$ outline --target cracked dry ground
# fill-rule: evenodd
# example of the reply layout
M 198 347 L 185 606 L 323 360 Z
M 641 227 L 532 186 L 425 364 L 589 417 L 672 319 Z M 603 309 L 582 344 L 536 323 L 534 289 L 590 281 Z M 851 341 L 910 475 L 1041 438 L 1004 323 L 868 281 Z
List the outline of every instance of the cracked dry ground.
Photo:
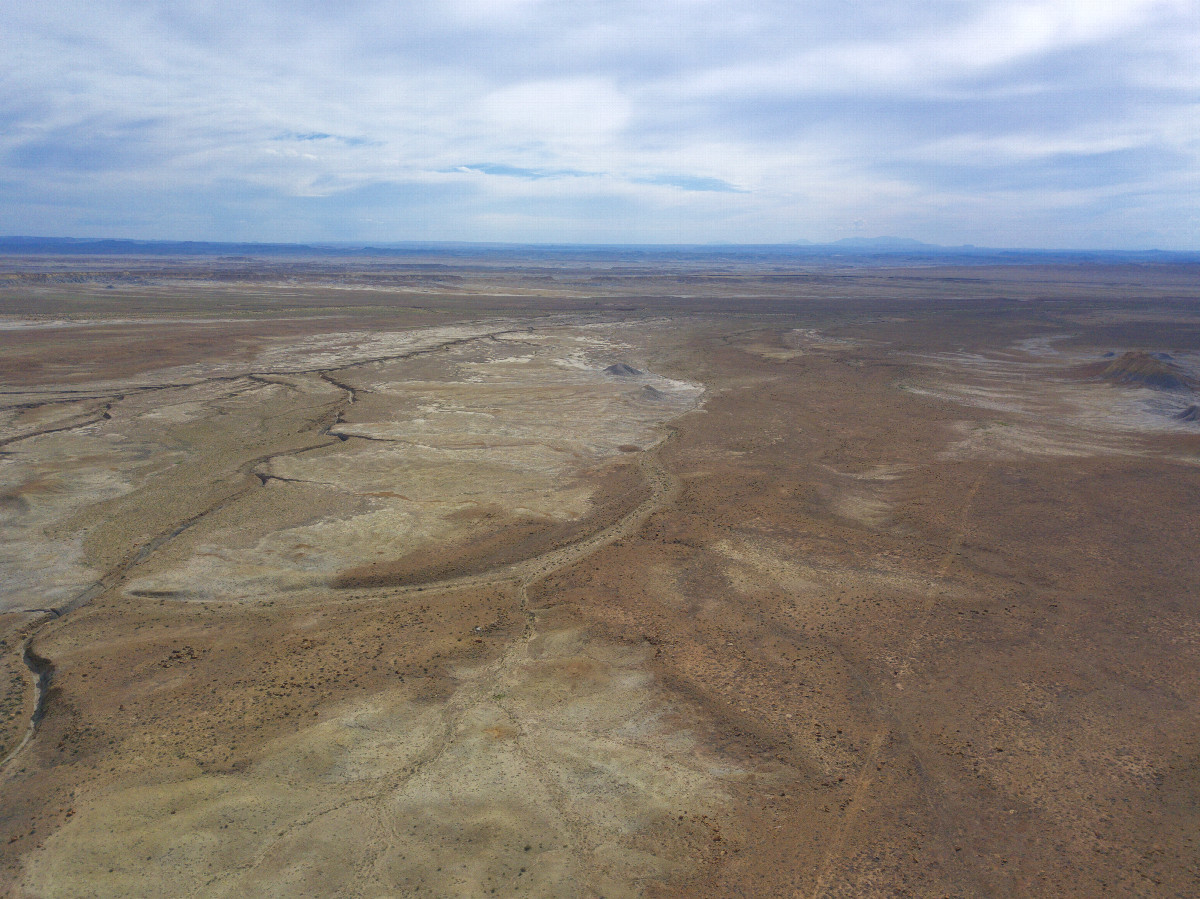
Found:
M 1195 895 L 1200 889 L 1200 585 L 1197 578 L 1200 428 L 1155 420 L 1126 389 L 1070 379 L 1072 367 L 1112 347 L 1113 319 L 1096 324 L 1074 307 L 1046 315 L 964 303 L 925 309 L 863 300 L 846 312 L 787 307 L 784 314 L 515 315 L 454 323 L 267 334 L 242 354 L 8 390 L 3 465 L 6 762 L 3 774 L 3 878 L 11 896 L 818 896 Z M 1200 321 L 1184 317 L 1149 325 L 1129 312 L 1142 347 L 1200 348 Z M 37 730 L 26 728 L 37 696 L 23 654 L 52 669 Z

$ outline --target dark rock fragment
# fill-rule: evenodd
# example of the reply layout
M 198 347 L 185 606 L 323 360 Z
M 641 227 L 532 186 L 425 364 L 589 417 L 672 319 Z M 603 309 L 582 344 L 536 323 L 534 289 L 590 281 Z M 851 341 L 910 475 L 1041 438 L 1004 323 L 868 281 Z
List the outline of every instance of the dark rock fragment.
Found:
M 607 367 L 604 371 L 607 374 L 620 377 L 633 377 L 641 375 L 641 371 L 625 363 L 616 363 Z

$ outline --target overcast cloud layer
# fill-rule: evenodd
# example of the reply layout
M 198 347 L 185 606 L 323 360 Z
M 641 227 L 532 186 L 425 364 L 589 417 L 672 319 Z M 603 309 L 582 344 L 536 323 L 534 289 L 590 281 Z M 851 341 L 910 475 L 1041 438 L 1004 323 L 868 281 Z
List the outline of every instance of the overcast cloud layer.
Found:
M 473 240 L 555 242 L 781 242 L 892 234 L 940 243 L 1000 246 L 1200 249 L 1200 4 L 1193 0 L 911 0 L 786 2 L 471 0 L 443 2 L 148 2 L 144 0 L 9 0 L 0 7 L 0 233 L 224 240 L 315 241 Z

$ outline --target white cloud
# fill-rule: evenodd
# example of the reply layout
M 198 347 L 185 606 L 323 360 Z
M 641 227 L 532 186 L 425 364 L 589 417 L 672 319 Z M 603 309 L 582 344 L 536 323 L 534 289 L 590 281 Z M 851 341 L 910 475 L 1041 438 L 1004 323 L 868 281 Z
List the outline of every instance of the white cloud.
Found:
M 219 237 L 224 216 L 262 238 L 337 230 L 385 239 L 431 236 L 500 239 L 548 238 L 557 232 L 615 240 L 624 230 L 643 239 L 762 240 L 837 236 L 837 223 L 853 221 L 937 241 L 964 231 L 958 206 L 1009 241 L 1015 198 L 1031 206 L 1027 221 L 1058 219 L 1045 235 L 1085 234 L 1123 201 L 1129 225 L 1112 233 L 1169 232 L 1180 205 L 1196 204 L 1199 22 L 1189 0 L 938 1 L 849 4 L 827 0 L 753 0 L 735 7 L 710 0 L 669 0 L 652 6 L 627 0 L 456 0 L 441 4 L 349 0 L 335 9 L 315 0 L 245 0 L 236 10 L 195 0 L 153 5 L 127 0 L 13 1 L 0 7 L 0 30 L 9 38 L 0 61 L 0 231 L 89 232 L 150 223 L 206 229 L 174 236 Z M 1195 240 L 1195 227 L 1181 221 L 1178 240 Z
M 589 155 L 617 137 L 630 119 L 630 103 L 608 78 L 578 78 L 527 82 L 503 87 L 487 95 L 479 105 L 486 124 L 497 132 L 501 140 L 513 145 L 540 144 L 552 150 Z
M 863 92 L 897 94 L 943 86 L 1028 58 L 1108 40 L 1158 21 L 1168 22 L 1186 13 L 1186 4 L 1177 0 L 1046 0 L 1042 2 L 959 4 L 966 17 L 937 28 L 912 29 L 884 38 L 842 41 L 802 49 L 788 57 L 745 61 L 684 76 L 679 85 L 680 93 L 692 97 L 720 95 L 792 95 L 813 92 L 851 95 Z

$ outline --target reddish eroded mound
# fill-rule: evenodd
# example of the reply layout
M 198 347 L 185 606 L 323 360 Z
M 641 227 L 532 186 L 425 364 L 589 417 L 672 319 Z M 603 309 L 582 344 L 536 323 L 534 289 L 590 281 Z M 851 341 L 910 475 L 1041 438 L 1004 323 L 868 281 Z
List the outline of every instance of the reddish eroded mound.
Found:
M 1144 351 L 1127 351 L 1111 361 L 1094 363 L 1083 367 L 1080 372 L 1084 377 L 1099 378 L 1118 384 L 1172 390 L 1192 386 L 1187 378 L 1176 365 Z

